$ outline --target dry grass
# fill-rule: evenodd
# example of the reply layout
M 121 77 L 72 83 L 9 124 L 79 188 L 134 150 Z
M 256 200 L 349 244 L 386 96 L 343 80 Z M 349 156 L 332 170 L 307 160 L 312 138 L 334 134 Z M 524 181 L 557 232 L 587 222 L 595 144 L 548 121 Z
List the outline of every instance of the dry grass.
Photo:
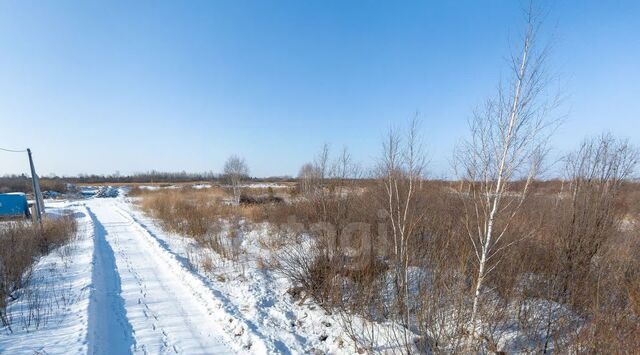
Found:
M 240 253 L 238 238 L 239 220 L 246 220 L 252 222 L 264 222 L 268 217 L 269 204 L 252 203 L 235 206 L 229 204 L 230 196 L 226 190 L 218 187 L 199 189 L 185 187 L 178 189 L 143 190 L 138 188 L 132 190 L 134 196 L 141 197 L 140 205 L 147 213 L 160 221 L 165 229 L 193 239 L 201 246 L 214 251 L 225 258 L 233 260 L 237 259 Z M 208 262 L 203 267 L 210 269 L 212 264 Z
M 44 219 L 41 226 L 27 222 L 17 222 L 5 224 L 0 228 L 0 318 L 6 326 L 6 301 L 12 298 L 14 291 L 24 287 L 29 281 L 31 267 L 40 256 L 45 255 L 52 250 L 69 242 L 75 235 L 77 228 L 75 219 L 71 217 L 55 219 Z

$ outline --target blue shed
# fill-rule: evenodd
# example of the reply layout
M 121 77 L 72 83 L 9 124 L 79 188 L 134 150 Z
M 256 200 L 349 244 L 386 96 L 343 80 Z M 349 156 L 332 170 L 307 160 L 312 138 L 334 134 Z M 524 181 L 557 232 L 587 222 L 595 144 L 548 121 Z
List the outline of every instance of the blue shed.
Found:
M 22 216 L 29 217 L 30 215 L 28 203 L 25 193 L 6 193 L 4 194 L 0 194 L 0 218 L 7 217 L 17 217 Z

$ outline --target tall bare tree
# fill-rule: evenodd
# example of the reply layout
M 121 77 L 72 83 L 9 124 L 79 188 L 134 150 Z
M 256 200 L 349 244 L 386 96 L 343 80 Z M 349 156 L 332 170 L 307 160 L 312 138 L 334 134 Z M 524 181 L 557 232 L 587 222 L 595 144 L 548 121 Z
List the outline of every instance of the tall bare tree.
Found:
M 503 243 L 511 222 L 528 196 L 531 183 L 539 172 L 547 141 L 552 129 L 560 120 L 550 118 L 550 111 L 558 105 L 557 96 L 548 94 L 550 78 L 545 69 L 548 47 L 540 48 L 535 44 L 541 22 L 532 5 L 525 11 L 526 26 L 518 49 L 510 58 L 510 79 L 506 84 L 500 83 L 496 96 L 487 100 L 484 106 L 475 112 L 470 124 L 471 137 L 460 146 L 456 155 L 456 168 L 464 182 L 461 186 L 460 196 L 464 200 L 466 213 L 464 219 L 469 239 L 473 246 L 477 263 L 477 273 L 475 279 L 472 310 L 470 316 L 470 340 L 476 336 L 476 324 L 486 278 L 500 261 L 501 251 L 514 242 Z M 520 179 L 518 185 L 513 182 Z
M 225 178 L 232 188 L 234 199 L 234 204 L 239 204 L 240 200 L 241 191 L 241 187 L 242 181 L 248 177 L 249 173 L 249 169 L 244 159 L 236 155 L 231 155 L 227 160 L 224 166 L 224 174 Z

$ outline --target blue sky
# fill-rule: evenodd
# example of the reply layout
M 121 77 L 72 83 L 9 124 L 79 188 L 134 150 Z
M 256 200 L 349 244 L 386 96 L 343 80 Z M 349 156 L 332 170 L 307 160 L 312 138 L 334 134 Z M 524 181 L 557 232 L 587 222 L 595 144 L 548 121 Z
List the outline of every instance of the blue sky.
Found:
M 226 157 L 234 153 L 244 156 L 256 176 L 295 174 L 302 163 L 311 160 L 324 142 L 337 150 L 346 145 L 363 165 L 370 166 L 379 152 L 381 137 L 389 126 L 404 123 L 419 110 L 433 177 L 448 176 L 453 147 L 467 132 L 467 121 L 474 107 L 492 94 L 506 65 L 505 58 L 522 25 L 521 2 L 505 1 L 128 1 L 116 2 L 54 1 L 0 1 L 0 148 L 32 148 L 40 174 L 129 173 L 150 170 L 220 171 Z M 574 147 L 586 136 L 608 131 L 640 145 L 640 1 L 577 1 L 550 2 L 545 35 L 554 37 L 551 65 L 568 97 L 560 112 L 569 115 L 553 140 L 556 155 Z M 25 157 L 0 152 L 0 174 L 28 172 Z

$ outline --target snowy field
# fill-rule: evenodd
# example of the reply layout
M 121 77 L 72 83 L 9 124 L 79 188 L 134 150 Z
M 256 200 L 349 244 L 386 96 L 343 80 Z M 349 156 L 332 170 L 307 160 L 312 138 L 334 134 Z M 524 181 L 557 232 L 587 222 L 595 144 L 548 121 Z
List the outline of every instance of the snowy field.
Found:
M 118 354 L 135 353 L 146 354 L 169 353 L 195 354 L 250 353 L 351 353 L 353 349 L 340 329 L 339 320 L 312 303 L 296 304 L 286 293 L 289 287 L 286 281 L 247 262 L 233 263 L 209 254 L 215 267 L 210 271 L 194 267 L 193 259 L 205 255 L 191 240 L 167 233 L 130 203 L 128 197 L 96 198 L 79 201 L 63 201 L 47 203 L 48 211 L 55 214 L 71 213 L 78 219 L 79 231 L 77 237 L 69 244 L 40 259 L 35 265 L 31 282 L 24 294 L 10 304 L 8 313 L 12 316 L 12 326 L 3 328 L 0 334 L 0 354 Z M 257 242 L 267 231 L 259 228 L 245 235 L 244 248 L 258 252 Z

